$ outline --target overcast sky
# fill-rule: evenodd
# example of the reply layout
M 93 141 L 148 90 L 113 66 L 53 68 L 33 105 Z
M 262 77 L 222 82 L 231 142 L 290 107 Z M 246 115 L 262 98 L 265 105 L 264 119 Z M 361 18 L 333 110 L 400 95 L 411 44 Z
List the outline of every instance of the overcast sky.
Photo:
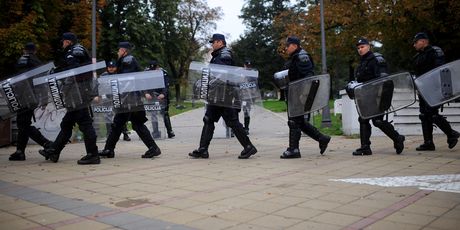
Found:
M 240 35 L 244 33 L 245 27 L 242 23 L 242 20 L 238 17 L 241 13 L 242 8 L 245 0 L 207 0 L 209 7 L 216 7 L 220 6 L 222 9 L 224 14 L 221 20 L 217 21 L 217 26 L 216 33 L 221 33 L 226 35 L 226 39 L 228 43 L 232 42 L 238 39 Z

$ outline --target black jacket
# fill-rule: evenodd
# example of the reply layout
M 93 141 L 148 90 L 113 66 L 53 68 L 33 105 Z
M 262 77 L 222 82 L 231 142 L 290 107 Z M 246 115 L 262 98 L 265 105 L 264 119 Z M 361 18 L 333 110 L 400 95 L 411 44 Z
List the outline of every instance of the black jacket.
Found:
M 118 59 L 117 64 L 117 73 L 120 74 L 124 73 L 137 72 L 141 71 L 141 69 L 135 57 L 130 54 L 127 55 Z
M 42 63 L 35 54 L 31 53 L 27 54 L 25 54 L 20 57 L 17 62 L 15 66 L 17 72 L 20 73 L 28 71 L 32 69 L 41 65 Z
M 70 45 L 64 49 L 64 56 L 63 61 L 59 67 L 55 70 L 55 72 L 59 72 L 70 69 L 89 64 L 91 63 L 91 58 L 86 48 L 81 45 L 77 43 L 77 44 Z
M 444 64 L 445 64 L 445 59 L 444 54 L 441 48 L 434 46 L 428 45 L 424 50 L 420 51 L 415 55 L 413 59 L 414 67 L 415 74 L 418 76 L 422 75 L 427 72 L 431 70 Z
M 312 76 L 314 75 L 314 64 L 312 60 L 310 55 L 304 50 L 302 48 L 298 48 L 295 52 L 291 54 L 289 59 L 285 66 L 288 69 L 288 73 L 289 81 L 293 81 Z
M 210 62 L 212 64 L 228 65 L 233 66 L 234 64 L 231 50 L 225 46 L 221 48 L 212 52 L 212 58 Z
M 359 82 L 364 82 L 383 76 L 387 74 L 387 65 L 385 60 L 382 55 L 378 53 L 374 53 L 370 50 L 369 52 L 362 56 L 360 60 L 359 66 L 357 68 L 355 72 L 355 77 L 358 83 Z

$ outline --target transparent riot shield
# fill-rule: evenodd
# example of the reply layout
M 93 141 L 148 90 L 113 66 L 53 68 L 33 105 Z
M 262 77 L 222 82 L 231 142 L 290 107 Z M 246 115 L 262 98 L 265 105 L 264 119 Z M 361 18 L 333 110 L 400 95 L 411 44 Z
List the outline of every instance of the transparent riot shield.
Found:
M 439 106 L 443 104 L 456 99 L 460 97 L 460 59 L 446 64 L 430 71 L 420 76 L 415 79 L 415 84 L 419 93 L 428 104 L 429 106 L 434 107 Z
M 289 83 L 288 90 L 288 113 L 289 117 L 295 117 L 300 116 L 319 110 L 328 105 L 330 89 L 330 78 L 329 74 L 324 74 L 322 75 L 318 75 L 302 79 L 295 81 Z
M 231 66 L 210 64 L 208 65 L 204 63 L 192 62 L 190 65 L 188 79 L 192 89 L 190 93 L 193 99 L 203 100 L 210 105 L 241 109 L 242 101 L 248 101 L 253 104 L 257 103 L 261 103 L 261 96 L 259 86 L 257 81 L 258 75 L 258 71 L 244 68 Z
M 155 140 L 160 139 L 165 139 L 166 137 L 166 129 L 164 121 L 164 112 L 165 107 L 164 100 L 157 100 L 159 99 L 155 100 L 150 104 L 145 106 L 146 114 L 148 120 L 146 123 L 146 125 L 151 132 L 152 136 Z
M 402 109 L 411 105 L 416 102 L 415 91 L 415 86 L 412 77 L 409 72 L 404 72 L 376 79 L 359 85 L 354 88 L 355 102 L 360 117 L 367 119 L 386 114 Z
M 33 79 L 40 76 L 48 73 L 54 66 L 53 62 L 48 64 L 40 66 L 31 70 L 18 75 L 0 82 L 1 87 L 0 92 L 0 119 L 6 119 L 11 117 L 18 113 L 27 109 L 32 109 L 36 108 L 39 103 L 38 98 L 33 86 Z
M 112 110 L 117 113 L 130 112 L 146 110 L 145 107 L 152 106 L 153 100 L 148 98 L 149 94 L 152 98 L 156 98 L 156 90 L 165 88 L 163 73 L 161 70 L 153 70 L 155 71 L 138 72 L 121 74 L 107 75 L 99 78 L 98 81 L 99 102 L 103 105 L 109 105 L 113 107 Z M 97 106 L 99 104 L 93 104 L 93 106 Z
M 284 71 L 276 72 L 274 75 L 274 81 L 277 86 L 281 89 L 285 89 L 287 86 L 289 82 L 288 75 L 288 70 L 282 70 Z
M 100 71 L 105 68 L 105 62 L 103 61 L 95 64 L 91 64 L 68 70 L 33 79 L 34 87 L 39 91 L 40 101 L 45 101 L 49 102 L 53 105 L 55 110 L 65 109 L 69 111 L 83 108 L 89 106 L 94 98 L 97 94 L 97 81 L 94 72 Z

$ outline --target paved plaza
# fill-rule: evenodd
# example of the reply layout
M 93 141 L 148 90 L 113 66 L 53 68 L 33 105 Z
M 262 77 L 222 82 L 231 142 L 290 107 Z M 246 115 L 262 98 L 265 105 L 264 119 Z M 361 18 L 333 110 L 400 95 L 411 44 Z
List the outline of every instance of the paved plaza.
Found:
M 446 136 L 435 136 L 436 152 L 418 152 L 414 150 L 422 140 L 421 136 L 406 136 L 406 147 L 402 155 L 395 155 L 392 141 L 385 137 L 372 137 L 373 156 L 354 157 L 350 153 L 359 146 L 359 140 L 341 136 L 334 136 L 324 156 L 319 155 L 318 143 L 303 135 L 300 143 L 302 158 L 283 160 L 278 157 L 288 144 L 288 128 L 285 114 L 277 114 L 256 107 L 252 112 L 250 138 L 260 152 L 245 161 L 237 158 L 242 149 L 236 139 L 214 138 L 210 144 L 210 159 L 189 159 L 187 153 L 198 147 L 202 123 L 203 109 L 194 110 L 172 117 L 175 139 L 157 140 L 163 154 L 153 159 L 142 159 L 141 156 L 147 149 L 133 134 L 133 142 L 119 141 L 114 159 L 102 159 L 102 164 L 87 166 L 77 165 L 77 161 L 84 153 L 84 145 L 80 143 L 66 145 L 58 164 L 47 161 L 38 153 L 39 147 L 35 145 L 28 146 L 26 156 L 28 160 L 21 162 L 9 162 L 8 155 L 15 151 L 14 147 L 0 148 L 0 229 L 134 229 L 253 229 L 287 229 L 291 230 L 320 229 L 409 229 L 460 229 L 460 145 L 453 149 L 447 149 Z M 98 143 L 100 149 L 105 143 Z

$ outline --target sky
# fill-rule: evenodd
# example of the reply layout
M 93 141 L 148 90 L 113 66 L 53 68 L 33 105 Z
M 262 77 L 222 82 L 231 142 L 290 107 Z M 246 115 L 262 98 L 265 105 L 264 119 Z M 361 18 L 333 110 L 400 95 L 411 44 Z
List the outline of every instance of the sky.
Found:
M 244 33 L 245 27 L 242 21 L 238 16 L 241 14 L 241 10 L 244 4 L 244 0 L 207 0 L 209 6 L 213 8 L 220 6 L 222 9 L 224 15 L 223 15 L 221 20 L 217 21 L 217 29 L 214 33 L 221 33 L 226 35 L 226 39 L 228 43 L 235 41 Z

